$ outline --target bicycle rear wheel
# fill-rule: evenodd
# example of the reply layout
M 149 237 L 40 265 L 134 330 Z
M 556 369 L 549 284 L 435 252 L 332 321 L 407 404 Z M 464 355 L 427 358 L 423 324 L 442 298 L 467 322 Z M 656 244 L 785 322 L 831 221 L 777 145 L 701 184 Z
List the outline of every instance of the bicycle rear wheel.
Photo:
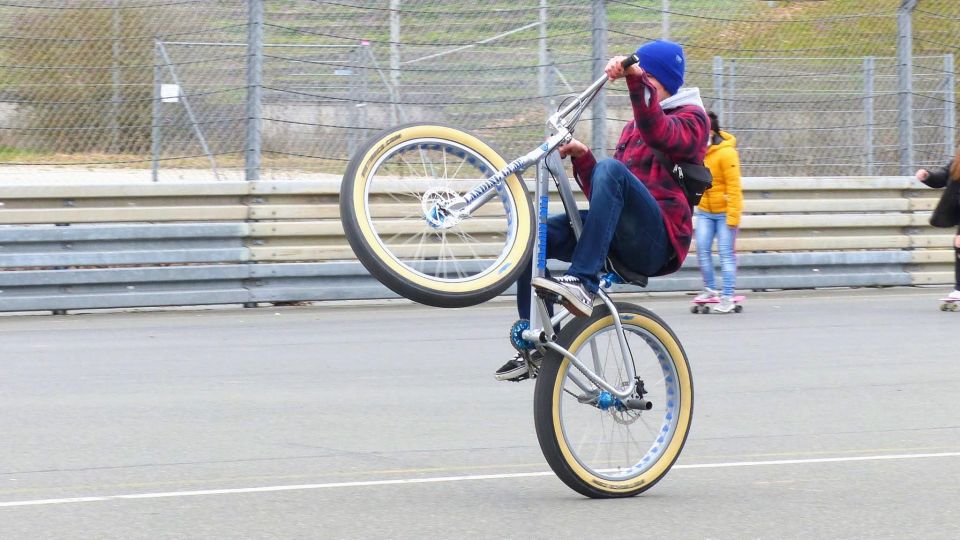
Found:
M 693 406 L 693 384 L 686 356 L 676 336 L 661 319 L 648 310 L 635 305 L 618 303 L 617 307 L 640 383 L 630 406 L 602 391 L 582 375 L 569 359 L 552 351 L 544 358 L 536 384 L 534 404 L 535 424 L 540 446 L 550 466 L 563 482 L 579 493 L 592 498 L 630 497 L 647 490 L 664 477 L 680 454 L 690 428 Z M 612 315 L 607 307 L 595 307 L 592 317 L 576 319 L 562 329 L 558 337 L 558 344 L 573 353 L 581 361 L 619 390 L 629 386 Z M 577 377 L 588 386 L 588 391 L 575 384 L 571 377 Z M 649 403 L 649 410 L 641 404 Z
M 534 216 L 528 192 L 519 175 L 511 175 L 495 189 L 495 195 L 469 216 L 452 218 L 438 215 L 437 209 L 472 189 L 504 167 L 507 163 L 492 147 L 472 134 L 443 125 L 412 124 L 379 133 L 352 159 L 343 178 L 340 197 L 341 219 L 347 239 L 358 258 L 369 272 L 396 293 L 421 303 L 441 307 L 465 307 L 483 302 L 501 293 L 512 283 L 529 259 L 533 240 Z

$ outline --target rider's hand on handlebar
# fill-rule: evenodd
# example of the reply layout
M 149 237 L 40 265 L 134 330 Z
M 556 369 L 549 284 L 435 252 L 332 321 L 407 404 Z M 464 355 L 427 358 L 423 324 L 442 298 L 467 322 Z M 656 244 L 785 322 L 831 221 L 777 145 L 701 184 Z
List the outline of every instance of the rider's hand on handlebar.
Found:
M 581 142 L 575 139 L 572 139 L 567 143 L 558 147 L 558 149 L 561 159 L 571 156 L 574 158 L 579 158 L 589 152 L 589 148 Z
M 628 57 L 624 56 L 615 56 L 609 60 L 604 70 L 610 81 L 614 81 L 627 75 L 642 75 L 645 71 L 636 64 L 632 65 L 625 70 L 622 68 L 622 62 Z

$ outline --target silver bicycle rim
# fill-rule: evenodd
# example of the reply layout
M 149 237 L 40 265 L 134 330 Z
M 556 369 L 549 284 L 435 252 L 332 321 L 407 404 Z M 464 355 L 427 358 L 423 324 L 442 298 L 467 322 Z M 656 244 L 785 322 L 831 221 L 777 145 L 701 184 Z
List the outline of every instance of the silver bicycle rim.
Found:
M 381 247 L 397 262 L 413 272 L 434 281 L 451 283 L 471 281 L 501 268 L 517 238 L 516 203 L 507 193 L 505 185 L 501 185 L 497 195 L 481 207 L 475 215 L 448 229 L 437 230 L 428 224 L 423 211 L 435 198 L 465 193 L 496 172 L 496 168 L 480 155 L 461 144 L 441 139 L 423 138 L 407 141 L 393 148 L 378 159 L 365 181 L 364 203 L 367 222 Z M 392 169 L 379 175 L 387 166 Z M 396 162 L 386 162 L 399 157 Z
M 624 329 L 637 371 L 648 393 L 643 397 L 653 403 L 653 408 L 647 411 L 634 410 L 618 411 L 614 406 L 604 411 L 591 404 L 583 404 L 577 398 L 585 393 L 566 376 L 570 369 L 577 371 L 571 362 L 567 364 L 559 407 L 562 430 L 568 447 L 579 464 L 596 476 L 614 481 L 628 480 L 644 473 L 662 458 L 670 442 L 677 433 L 680 405 L 680 387 L 676 367 L 663 344 L 644 329 L 624 324 Z M 624 389 L 628 384 L 615 328 L 611 325 L 590 336 L 574 354 L 608 381 Z

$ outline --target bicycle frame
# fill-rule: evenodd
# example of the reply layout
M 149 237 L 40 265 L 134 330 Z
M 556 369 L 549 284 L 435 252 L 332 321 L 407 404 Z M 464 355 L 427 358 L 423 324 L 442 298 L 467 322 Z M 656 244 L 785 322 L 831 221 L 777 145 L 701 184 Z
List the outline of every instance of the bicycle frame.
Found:
M 550 317 L 545 300 L 531 291 L 531 309 L 529 329 L 522 332 L 521 337 L 541 347 L 553 350 L 568 358 L 583 375 L 597 386 L 622 400 L 632 395 L 636 389 L 636 376 L 632 354 L 626 341 L 618 310 L 603 288 L 597 294 L 612 314 L 629 384 L 625 390 L 618 390 L 583 363 L 577 356 L 557 344 L 553 327 L 571 315 L 561 306 L 556 315 Z M 579 239 L 582 232 L 582 225 L 576 202 L 561 160 L 556 152 L 551 152 L 537 166 L 536 215 L 537 240 L 534 245 L 532 261 L 533 276 L 544 277 L 546 272 L 547 210 L 550 180 L 553 179 L 558 187 L 560 197 L 575 235 Z M 571 372 L 567 375 L 583 392 L 590 392 L 594 389 Z M 594 362 L 598 360 L 597 352 L 593 351 Z M 600 366 L 595 364 L 594 369 L 600 372 Z
M 607 80 L 607 76 L 600 77 L 586 90 L 548 119 L 548 125 L 555 133 L 534 150 L 518 158 L 455 201 L 443 208 L 443 214 L 459 220 L 467 218 L 495 195 L 495 189 L 509 176 L 526 170 L 532 165 L 537 164 L 536 199 L 535 197 L 537 241 L 534 246 L 532 261 L 533 275 L 543 277 L 546 272 L 546 234 L 550 179 L 554 180 L 575 235 L 579 239 L 582 232 L 582 225 L 570 183 L 556 149 L 572 139 L 573 130 L 583 109 L 594 99 Z M 558 345 L 553 327 L 570 315 L 562 306 L 554 317 L 550 316 L 545 301 L 531 291 L 531 306 L 530 327 L 520 335 L 541 350 L 550 348 L 568 358 L 582 375 L 596 386 L 592 386 L 572 371 L 568 374 L 572 381 L 587 394 L 595 392 L 597 387 L 624 401 L 635 392 L 637 384 L 632 354 L 626 341 L 619 313 L 609 296 L 602 289 L 597 293 L 612 315 L 629 383 L 625 390 L 619 390 L 598 375 L 600 365 L 594 365 L 592 369 L 571 352 Z M 594 363 L 598 362 L 598 356 L 594 350 Z

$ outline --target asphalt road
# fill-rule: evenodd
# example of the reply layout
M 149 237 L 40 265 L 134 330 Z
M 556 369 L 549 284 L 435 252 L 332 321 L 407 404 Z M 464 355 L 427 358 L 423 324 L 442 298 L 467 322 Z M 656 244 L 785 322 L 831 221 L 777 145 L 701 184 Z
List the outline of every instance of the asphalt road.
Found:
M 943 291 L 892 289 L 752 294 L 742 315 L 691 315 L 685 296 L 643 298 L 639 301 L 663 316 L 679 335 L 691 359 L 696 389 L 694 427 L 678 464 L 663 481 L 641 497 L 612 501 L 589 501 L 565 487 L 543 462 L 532 426 L 532 384 L 497 383 L 491 373 L 512 354 L 505 335 L 514 317 L 511 306 L 502 302 L 461 310 L 443 310 L 406 304 L 357 305 L 0 317 L 0 538 L 600 538 L 959 538 L 960 530 L 960 313 L 940 313 L 936 301 Z

